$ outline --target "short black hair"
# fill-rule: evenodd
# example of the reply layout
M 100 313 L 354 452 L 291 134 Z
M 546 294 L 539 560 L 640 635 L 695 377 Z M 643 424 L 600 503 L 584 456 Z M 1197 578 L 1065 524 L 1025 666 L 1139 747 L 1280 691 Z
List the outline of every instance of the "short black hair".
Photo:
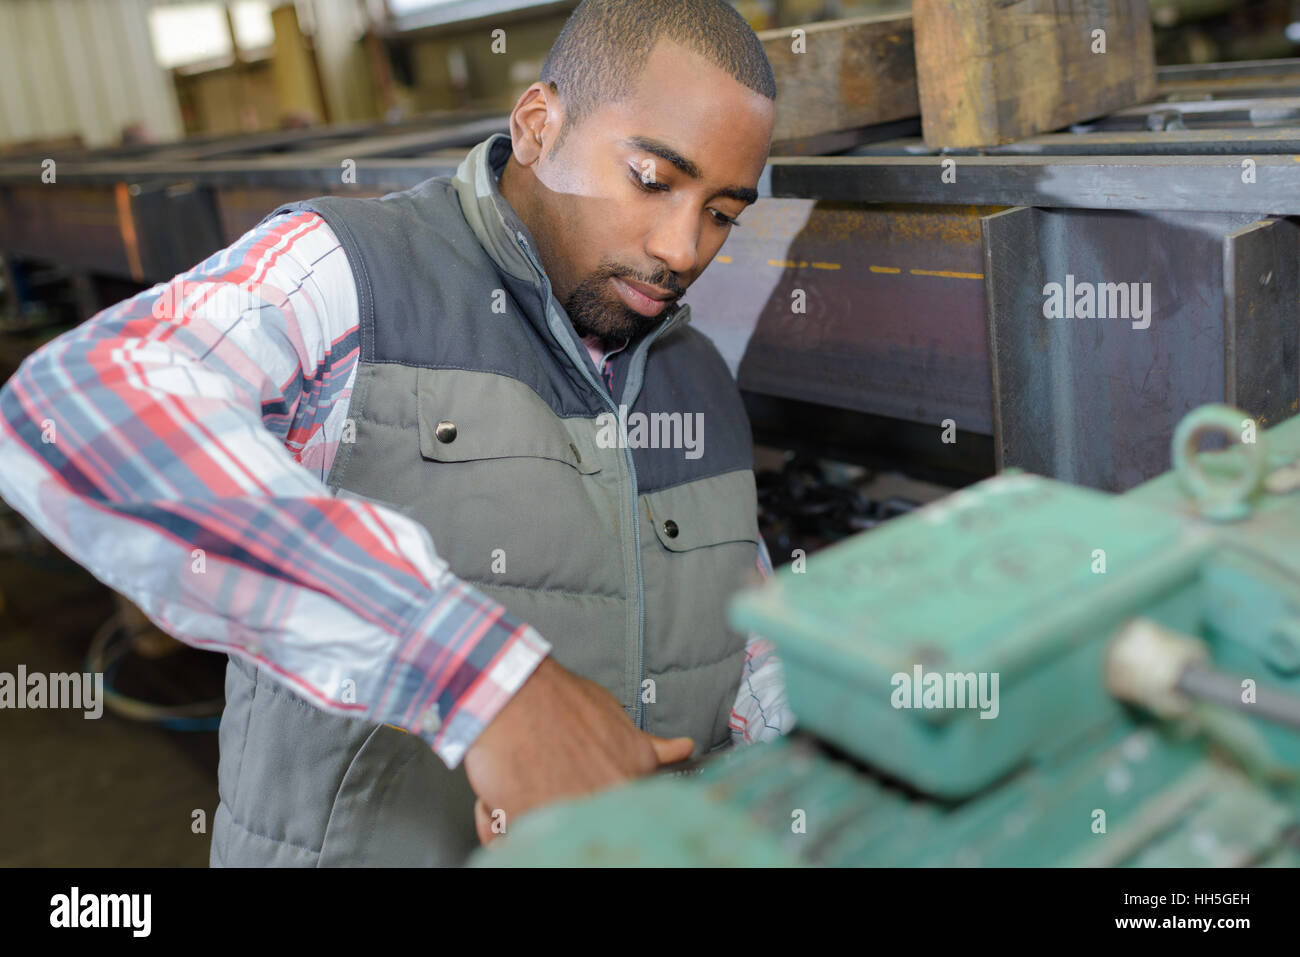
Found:
M 542 67 L 539 79 L 558 93 L 566 114 L 554 151 L 569 132 L 601 106 L 627 96 L 658 42 L 667 39 L 693 51 L 727 72 L 745 86 L 774 101 L 777 87 L 771 65 L 754 31 L 736 9 L 724 0 L 582 0 L 563 26 Z

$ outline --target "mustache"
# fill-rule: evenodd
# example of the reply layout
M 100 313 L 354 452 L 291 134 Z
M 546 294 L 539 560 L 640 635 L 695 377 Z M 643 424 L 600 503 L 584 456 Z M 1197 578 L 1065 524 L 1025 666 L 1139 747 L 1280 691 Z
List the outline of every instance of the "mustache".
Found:
M 660 272 L 651 277 L 644 276 L 634 271 L 619 267 L 607 267 L 601 271 L 601 279 L 612 278 L 628 279 L 669 291 L 673 299 L 680 298 L 685 292 L 685 287 L 676 281 L 671 272 Z

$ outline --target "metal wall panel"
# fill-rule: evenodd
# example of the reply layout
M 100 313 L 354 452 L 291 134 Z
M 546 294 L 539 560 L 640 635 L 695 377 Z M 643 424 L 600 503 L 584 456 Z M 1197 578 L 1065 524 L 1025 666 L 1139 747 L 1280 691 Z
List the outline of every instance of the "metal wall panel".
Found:
M 0 0 L 0 144 L 80 134 L 89 147 L 116 144 L 123 126 L 144 121 L 157 140 L 171 140 L 183 135 L 179 111 L 170 75 L 155 62 L 148 26 L 148 10 L 156 0 Z

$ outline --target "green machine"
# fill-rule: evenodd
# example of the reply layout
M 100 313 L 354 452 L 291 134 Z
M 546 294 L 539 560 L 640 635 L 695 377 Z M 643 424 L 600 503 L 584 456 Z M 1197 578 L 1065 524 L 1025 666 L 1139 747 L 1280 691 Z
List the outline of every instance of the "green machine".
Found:
M 1119 497 L 1011 470 L 816 553 L 801 568 L 785 565 L 769 583 L 732 600 L 731 622 L 775 640 L 783 660 L 797 730 L 778 742 L 741 748 L 614 790 L 525 814 L 495 846 L 476 852 L 475 865 L 1134 866 L 1300 865 L 1300 416 L 1258 434 L 1249 415 L 1226 406 L 1205 406 L 1188 415 L 1174 436 L 1174 470 Z M 1199 452 L 1207 433 L 1226 436 L 1227 448 Z

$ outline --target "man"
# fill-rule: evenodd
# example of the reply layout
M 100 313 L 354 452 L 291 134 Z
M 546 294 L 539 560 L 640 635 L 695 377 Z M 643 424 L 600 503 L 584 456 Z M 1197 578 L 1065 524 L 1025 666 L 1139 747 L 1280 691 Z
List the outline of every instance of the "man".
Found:
M 214 865 L 455 864 L 533 806 L 615 784 L 709 750 L 786 731 L 792 723 L 771 648 L 726 626 L 725 599 L 768 563 L 758 534 L 749 426 L 729 369 L 677 301 L 713 258 L 755 192 L 771 141 L 775 84 L 753 30 L 720 0 L 585 0 L 566 24 L 541 73 L 510 114 L 510 134 L 478 144 L 454 176 L 379 199 L 319 198 L 276 210 L 255 229 L 187 274 L 98 315 L 32 356 L 0 395 L 0 491 L 58 544 L 183 641 L 230 654 L 211 860 Z M 643 421 L 662 427 L 647 442 Z

